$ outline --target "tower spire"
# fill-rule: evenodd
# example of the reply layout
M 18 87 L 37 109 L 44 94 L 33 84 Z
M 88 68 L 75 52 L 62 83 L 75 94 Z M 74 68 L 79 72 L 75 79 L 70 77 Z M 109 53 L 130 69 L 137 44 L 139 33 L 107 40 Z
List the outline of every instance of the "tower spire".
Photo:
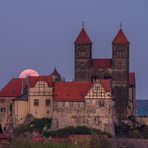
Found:
M 122 22 L 120 20 L 120 25 L 119 25 L 121 29 L 122 27 Z
M 85 22 L 83 20 L 82 22 L 82 28 L 86 27 L 85 26 Z

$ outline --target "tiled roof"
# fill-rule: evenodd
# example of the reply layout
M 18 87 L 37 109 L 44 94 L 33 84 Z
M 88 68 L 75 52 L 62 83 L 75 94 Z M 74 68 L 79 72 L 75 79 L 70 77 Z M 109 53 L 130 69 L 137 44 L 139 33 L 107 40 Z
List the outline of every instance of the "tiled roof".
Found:
M 90 90 L 94 83 L 90 82 L 57 82 L 56 84 L 55 82 L 54 91 L 54 100 L 57 101 L 72 101 L 70 102 L 77 101 L 84 101 L 85 97 L 87 94 L 89 90 Z M 99 82 L 101 83 L 104 88 L 106 92 L 110 92 L 110 81 L 108 80 L 100 80 Z
M 136 73 L 133 72 L 129 73 L 129 85 L 135 85 L 136 84 L 135 79 L 135 74 Z
M 112 59 L 92 59 L 92 63 L 91 67 L 94 68 L 112 68 Z
M 120 29 L 112 42 L 114 44 L 128 44 L 129 42 L 126 36 L 122 30 L 121 27 Z
M 16 97 L 21 95 L 22 89 L 23 78 L 13 78 L 13 79 L 9 81 L 6 85 L 0 92 L 0 97 Z
M 84 28 L 83 27 L 75 42 L 77 44 L 88 44 L 92 43 L 89 37 Z
M 106 92 L 110 92 L 111 89 L 110 80 L 100 80 L 100 81 Z
M 29 87 L 34 87 L 38 80 L 39 81 L 46 81 L 48 84 L 48 86 L 52 86 L 53 82 L 52 81 L 52 77 L 50 76 L 30 76 L 28 77 L 29 81 Z
M 93 84 L 92 82 L 56 82 L 54 88 L 54 100 L 57 101 L 84 101 L 85 97 L 85 95 L 86 95 Z

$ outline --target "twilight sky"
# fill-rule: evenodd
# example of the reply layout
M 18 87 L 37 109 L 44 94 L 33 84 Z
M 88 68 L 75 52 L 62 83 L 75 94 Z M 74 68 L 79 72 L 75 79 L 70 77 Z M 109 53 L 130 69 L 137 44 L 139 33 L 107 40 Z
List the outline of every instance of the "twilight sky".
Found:
M 60 73 L 68 80 L 72 80 L 74 76 L 74 47 L 73 43 L 81 29 L 82 21 L 86 22 L 85 27 L 93 43 L 93 57 L 104 58 L 111 57 L 111 50 L 112 52 L 111 42 L 118 31 L 120 22 L 122 22 L 123 29 L 130 42 L 130 71 L 136 71 L 137 95 L 137 99 L 148 99 L 147 89 L 148 87 L 148 34 L 148 0 L 0 0 L 0 52 L 1 50 L 0 59 L 0 89 L 13 77 L 18 77 L 21 71 L 25 69 L 32 68 L 45 75 L 51 73 L 55 66 L 56 66 Z

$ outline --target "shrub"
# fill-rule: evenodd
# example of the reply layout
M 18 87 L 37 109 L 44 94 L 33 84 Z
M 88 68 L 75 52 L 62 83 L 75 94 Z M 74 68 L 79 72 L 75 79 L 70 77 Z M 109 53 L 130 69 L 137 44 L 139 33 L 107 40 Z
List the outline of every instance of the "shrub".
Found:
M 31 122 L 30 127 L 35 130 L 38 130 L 40 133 L 49 129 L 50 129 L 51 125 L 51 123 L 52 119 L 47 118 L 44 118 L 40 119 L 35 119 L 35 120 Z
M 88 128 L 85 126 L 79 126 L 75 127 L 68 127 L 61 129 L 60 129 L 56 131 L 54 131 L 44 132 L 44 136 L 47 137 L 51 136 L 52 137 L 66 137 L 70 135 L 78 135 L 82 134 L 95 135 L 93 134 L 98 135 L 105 135 L 109 137 L 111 137 L 111 135 L 109 133 L 103 132 L 100 130 L 96 129 Z

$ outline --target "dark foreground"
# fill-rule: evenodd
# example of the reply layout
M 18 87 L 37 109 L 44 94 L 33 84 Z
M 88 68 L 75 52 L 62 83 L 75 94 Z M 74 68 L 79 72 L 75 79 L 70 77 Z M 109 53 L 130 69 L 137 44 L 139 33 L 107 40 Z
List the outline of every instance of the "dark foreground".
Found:
M 46 139 L 42 139 L 30 140 L 18 138 L 9 139 L 2 143 L 0 143 L 0 148 L 148 148 L 148 140 L 146 139 L 135 139 L 117 138 L 108 138 L 89 135 L 85 135 L 77 136 L 73 135 L 73 136 L 66 138 L 62 138 Z

